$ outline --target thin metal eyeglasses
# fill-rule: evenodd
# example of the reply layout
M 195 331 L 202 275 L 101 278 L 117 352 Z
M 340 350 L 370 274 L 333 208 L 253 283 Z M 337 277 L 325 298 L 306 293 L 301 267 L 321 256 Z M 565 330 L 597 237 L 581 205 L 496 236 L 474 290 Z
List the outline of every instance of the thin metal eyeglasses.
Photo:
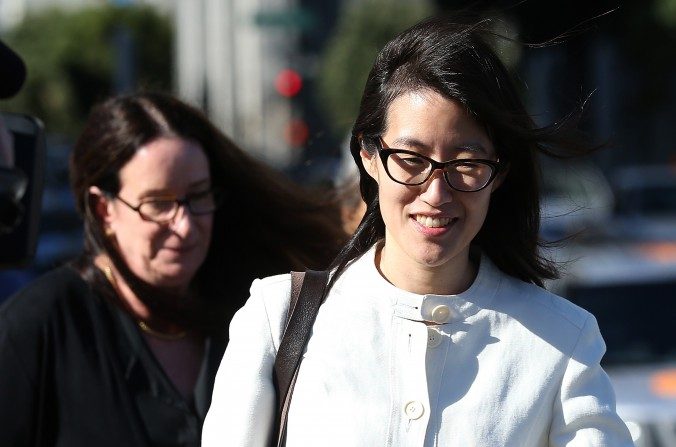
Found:
M 184 198 L 178 199 L 172 196 L 156 197 L 141 200 L 139 204 L 135 206 L 123 199 L 118 195 L 112 195 L 132 210 L 138 213 L 143 220 L 164 224 L 173 220 L 177 214 L 180 207 L 184 205 L 191 214 L 199 216 L 213 213 L 220 206 L 223 196 L 221 189 L 212 189 L 203 192 L 188 194 Z
M 416 152 L 402 149 L 389 148 L 380 136 L 377 145 L 378 152 L 386 172 L 391 179 L 397 183 L 409 186 L 415 186 L 425 183 L 432 175 L 435 170 L 441 169 L 446 182 L 452 189 L 462 192 L 477 192 L 488 186 L 496 177 L 501 167 L 500 162 L 486 159 L 456 159 L 443 162 L 439 162 Z

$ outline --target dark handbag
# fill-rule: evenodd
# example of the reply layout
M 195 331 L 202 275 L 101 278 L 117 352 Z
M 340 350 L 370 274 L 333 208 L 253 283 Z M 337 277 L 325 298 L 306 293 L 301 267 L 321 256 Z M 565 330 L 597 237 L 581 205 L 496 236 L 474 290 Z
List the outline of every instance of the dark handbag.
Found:
M 291 298 L 284 331 L 276 357 L 273 377 L 277 395 L 277 414 L 275 424 L 275 431 L 276 439 L 272 439 L 270 443 L 272 447 L 285 447 L 287 419 L 291 398 L 298 372 L 302 354 L 307 343 L 320 306 L 323 300 L 328 278 L 328 271 L 317 271 L 309 270 L 304 273 L 300 272 L 291 272 L 292 282 Z

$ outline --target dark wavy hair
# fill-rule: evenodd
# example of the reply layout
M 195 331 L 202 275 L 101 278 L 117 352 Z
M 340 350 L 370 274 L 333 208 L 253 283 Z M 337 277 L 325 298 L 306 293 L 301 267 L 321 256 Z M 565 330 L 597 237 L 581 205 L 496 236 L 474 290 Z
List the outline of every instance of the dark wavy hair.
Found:
M 71 154 L 70 167 L 71 185 L 78 209 L 84 219 L 84 253 L 76 264 L 85 278 L 95 286 L 106 289 L 107 283 L 92 261 L 97 254 L 106 252 L 127 282 L 141 299 L 161 316 L 184 326 L 224 332 L 230 318 L 248 296 L 248 288 L 254 278 L 308 268 L 325 268 L 335 256 L 345 239 L 339 223 L 337 204 L 301 188 L 273 169 L 249 156 L 212 124 L 201 112 L 169 95 L 157 93 L 138 93 L 106 100 L 93 109 Z M 168 303 L 176 300 L 162 299 L 162 293 L 142 281 L 131 272 L 104 233 L 103 227 L 94 212 L 88 191 L 92 185 L 115 195 L 120 190 L 119 171 L 132 158 L 139 148 L 163 136 L 178 137 L 199 143 L 208 158 L 213 186 L 224 190 L 226 203 L 215 212 L 211 243 L 207 256 L 192 282 L 191 290 L 199 299 L 197 308 L 187 309 L 170 308 Z
M 367 210 L 358 228 L 333 263 L 337 278 L 349 262 L 362 254 L 385 235 L 385 226 L 379 209 L 378 186 L 375 180 L 367 174 L 359 154 L 362 148 L 372 153 L 376 150 L 374 142 L 386 132 L 388 108 L 395 98 L 407 92 L 430 90 L 459 103 L 486 129 L 501 161 L 509 167 L 502 185 L 493 193 L 485 222 L 473 242 L 504 272 L 520 279 L 542 286 L 544 279 L 557 277 L 556 265 L 541 256 L 539 249 L 541 243 L 538 236 L 540 220 L 538 152 L 558 157 L 567 157 L 586 153 L 596 149 L 574 128 L 581 109 L 567 116 L 560 122 L 544 127 L 537 127 L 523 105 L 510 74 L 493 50 L 490 42 L 501 37 L 492 32 L 492 20 L 442 15 L 424 20 L 393 38 L 378 54 L 366 82 L 358 116 L 352 130 L 350 149 L 359 169 L 361 195 L 367 205 Z

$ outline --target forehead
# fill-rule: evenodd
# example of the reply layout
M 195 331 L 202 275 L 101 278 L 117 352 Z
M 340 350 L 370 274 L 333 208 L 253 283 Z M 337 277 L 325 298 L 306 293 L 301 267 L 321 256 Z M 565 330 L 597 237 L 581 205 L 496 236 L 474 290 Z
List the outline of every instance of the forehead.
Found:
M 435 91 L 425 90 L 408 92 L 401 94 L 392 101 L 387 110 L 385 135 L 388 144 L 400 147 L 406 147 L 427 152 L 434 150 L 449 149 L 464 147 L 478 148 L 485 151 L 487 156 L 494 153 L 492 142 L 483 126 L 472 117 L 465 107 L 457 101 L 448 99 Z
M 209 163 L 205 152 L 198 143 L 177 137 L 161 137 L 140 147 L 129 161 L 122 168 L 119 173 L 121 188 L 138 190 L 149 189 L 184 189 L 193 183 L 209 179 Z

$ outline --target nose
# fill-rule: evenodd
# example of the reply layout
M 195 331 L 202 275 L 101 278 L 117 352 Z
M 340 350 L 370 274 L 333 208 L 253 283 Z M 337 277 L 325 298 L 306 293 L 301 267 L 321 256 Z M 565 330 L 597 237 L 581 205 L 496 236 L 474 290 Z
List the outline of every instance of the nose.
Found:
M 430 178 L 422 185 L 423 189 L 419 197 L 425 202 L 432 206 L 438 206 L 453 200 L 453 191 L 444 178 L 443 171 L 440 169 L 436 169 L 432 174 Z
M 195 224 L 194 220 L 195 218 L 192 214 L 188 209 L 186 203 L 179 205 L 179 206 L 174 217 L 170 222 L 169 225 L 172 231 L 177 234 L 183 238 L 187 237 Z

